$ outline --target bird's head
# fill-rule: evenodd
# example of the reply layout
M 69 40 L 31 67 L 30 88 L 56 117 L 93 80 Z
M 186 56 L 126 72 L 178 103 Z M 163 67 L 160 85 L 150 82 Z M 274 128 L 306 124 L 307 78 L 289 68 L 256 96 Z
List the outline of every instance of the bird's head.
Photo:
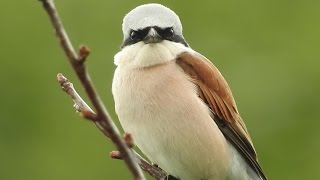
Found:
M 146 4 L 137 7 L 132 10 L 124 17 L 123 21 L 122 28 L 124 39 L 122 46 L 123 47 L 134 44 L 140 42 L 147 44 L 156 43 L 160 43 L 165 40 L 180 43 L 187 47 L 189 46 L 183 38 L 182 29 L 182 25 L 178 16 L 173 11 L 166 7 L 162 5 L 158 4 Z

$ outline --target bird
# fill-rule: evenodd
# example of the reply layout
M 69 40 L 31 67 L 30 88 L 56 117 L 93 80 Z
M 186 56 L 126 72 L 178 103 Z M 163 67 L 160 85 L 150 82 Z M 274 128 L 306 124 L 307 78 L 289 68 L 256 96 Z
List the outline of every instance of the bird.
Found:
M 263 180 L 267 179 L 258 161 L 256 152 L 247 129 L 240 115 L 230 88 L 223 76 L 214 64 L 204 56 L 192 49 L 185 39 L 182 32 L 183 28 L 179 17 L 174 11 L 163 5 L 154 3 L 137 6 L 124 16 L 122 25 L 123 41 L 119 52 L 114 55 L 114 62 L 116 66 L 112 83 L 112 92 L 115 104 L 115 110 L 121 125 L 125 132 L 131 134 L 136 145 L 150 161 L 177 179 L 184 180 Z

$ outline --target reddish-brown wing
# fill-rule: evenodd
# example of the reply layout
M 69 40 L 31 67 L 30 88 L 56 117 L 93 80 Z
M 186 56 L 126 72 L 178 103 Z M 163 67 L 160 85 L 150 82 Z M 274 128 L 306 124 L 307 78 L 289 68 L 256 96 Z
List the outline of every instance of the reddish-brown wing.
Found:
M 207 59 L 201 55 L 194 53 L 184 52 L 177 57 L 176 62 L 185 72 L 186 74 L 190 76 L 192 81 L 199 87 L 199 97 L 203 99 L 204 102 L 208 104 L 214 115 L 214 120 L 224 135 L 236 148 L 248 163 L 262 179 L 266 179 L 266 178 L 258 162 L 255 150 L 253 146 L 252 141 L 244 123 L 240 116 L 236 106 L 236 104 L 231 91 L 226 81 L 217 68 Z

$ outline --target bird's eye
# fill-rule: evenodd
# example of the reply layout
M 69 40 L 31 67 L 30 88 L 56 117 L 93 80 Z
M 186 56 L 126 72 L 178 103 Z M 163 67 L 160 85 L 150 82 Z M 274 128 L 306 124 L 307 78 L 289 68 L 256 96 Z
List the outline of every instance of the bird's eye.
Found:
M 130 33 L 130 36 L 131 40 L 137 40 L 139 36 L 137 31 L 132 30 Z
M 172 35 L 174 34 L 174 31 L 172 27 L 171 26 L 170 30 L 169 30 Z
M 166 28 L 163 32 L 163 37 L 167 39 L 171 39 L 174 35 L 174 31 L 172 27 L 168 28 Z

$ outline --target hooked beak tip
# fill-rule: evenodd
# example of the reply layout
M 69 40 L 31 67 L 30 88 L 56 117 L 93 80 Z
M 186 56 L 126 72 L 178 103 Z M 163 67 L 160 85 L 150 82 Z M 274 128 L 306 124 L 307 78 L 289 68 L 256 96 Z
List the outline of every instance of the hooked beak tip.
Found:
M 156 36 L 145 36 L 147 37 L 143 40 L 146 44 L 153 43 L 158 43 L 162 41 L 162 39 L 160 37 Z

